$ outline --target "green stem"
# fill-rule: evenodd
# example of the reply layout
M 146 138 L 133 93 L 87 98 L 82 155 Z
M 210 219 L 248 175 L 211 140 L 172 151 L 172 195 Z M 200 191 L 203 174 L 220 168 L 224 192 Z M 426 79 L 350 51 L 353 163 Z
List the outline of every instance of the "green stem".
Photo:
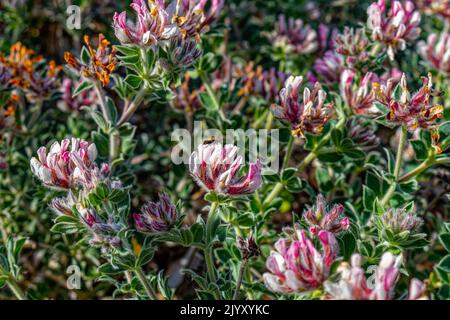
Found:
M 241 264 L 239 271 L 235 292 L 234 292 L 232 300 L 237 300 L 237 299 L 239 295 L 241 284 L 242 284 L 243 276 L 247 263 L 248 259 L 244 259 Z
M 298 167 L 298 171 L 302 171 L 304 169 L 317 157 L 318 153 L 323 146 L 326 145 L 331 138 L 332 130 L 330 130 L 319 142 L 314 148 L 302 161 L 299 165 Z M 338 122 L 336 125 L 335 129 L 339 129 L 343 127 L 346 121 L 345 117 L 342 117 Z
M 447 157 L 439 159 L 435 159 L 434 156 L 431 156 L 425 160 L 417 167 L 399 178 L 399 182 L 404 182 L 409 180 L 416 176 L 427 169 L 433 165 L 438 164 L 450 164 L 450 158 Z
M 109 138 L 110 140 L 110 160 L 112 161 L 116 159 L 119 155 L 120 151 L 119 149 L 120 145 L 120 134 L 116 131 L 112 131 Z
M 205 73 L 204 72 L 200 72 L 199 74 L 202 81 L 204 85 L 206 90 L 212 101 L 215 109 L 218 111 L 220 110 L 220 105 L 214 92 L 210 84 L 210 82 Z
M 205 260 L 206 264 L 208 277 L 211 283 L 217 284 L 217 278 L 215 266 L 213 256 L 213 245 L 212 241 L 213 241 L 215 235 L 212 234 L 213 230 L 213 226 L 216 218 L 216 213 L 219 203 L 214 201 L 211 205 L 206 225 L 206 245 L 204 251 Z M 220 299 L 220 292 L 216 293 L 218 299 Z
M 394 180 L 388 190 L 384 196 L 381 201 L 382 206 L 385 206 L 389 201 L 392 197 L 395 191 L 397 185 L 399 181 L 399 176 L 403 157 L 403 153 L 406 141 L 407 135 L 407 131 L 406 126 L 402 126 L 401 129 L 401 133 L 398 147 L 396 156 L 396 160 L 393 174 L 394 176 Z
M 268 130 L 272 129 L 273 121 L 274 121 L 274 117 L 272 112 L 269 112 L 268 116 L 267 117 L 265 129 Z
M 294 138 L 291 134 L 287 147 L 287 150 L 285 156 L 282 166 L 282 170 L 286 168 L 288 164 L 291 157 L 291 156 L 293 149 L 294 142 Z
M 140 90 L 136 93 L 136 95 L 133 100 L 130 104 L 128 108 L 122 115 L 119 121 L 117 126 L 119 127 L 129 120 L 133 115 L 135 113 L 139 106 L 142 102 L 145 96 L 146 92 L 146 85 L 143 85 Z
M 17 281 L 12 277 L 11 277 L 7 280 L 7 284 L 10 289 L 19 301 L 20 300 L 26 300 L 26 297 L 24 293 L 17 283 Z
M 149 283 L 141 268 L 139 267 L 140 268 L 136 268 L 134 271 L 140 282 L 144 288 L 148 296 L 151 300 L 159 300 L 157 299 L 157 295 L 156 293 Z
M 140 50 L 140 57 L 142 68 L 142 73 L 140 74 L 144 79 L 144 83 L 136 94 L 133 100 L 129 106 L 124 111 L 118 122 L 118 127 L 119 127 L 130 119 L 134 114 L 142 102 L 145 96 L 147 89 L 150 85 L 147 77 L 149 74 L 149 67 L 147 63 L 147 53 L 146 49 L 142 48 Z M 148 49 L 151 50 L 153 49 Z
M 112 123 L 112 117 L 106 105 L 105 95 L 101 86 L 98 82 L 95 82 L 94 89 L 95 87 L 95 91 L 99 100 L 101 110 L 104 117 L 107 121 L 107 122 Z
M 274 187 L 271 192 L 264 201 L 263 203 L 263 207 L 271 203 L 278 195 L 283 189 L 284 185 L 280 182 L 278 182 Z

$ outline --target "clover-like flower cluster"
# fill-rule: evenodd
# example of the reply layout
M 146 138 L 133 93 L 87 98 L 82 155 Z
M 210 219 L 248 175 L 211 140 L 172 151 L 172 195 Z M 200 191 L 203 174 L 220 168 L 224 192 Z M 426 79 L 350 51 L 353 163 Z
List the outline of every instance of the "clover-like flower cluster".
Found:
M 198 150 L 193 152 L 189 161 L 189 167 L 191 174 L 199 186 L 207 191 L 211 191 L 225 195 L 242 195 L 252 193 L 259 188 L 262 182 L 261 171 L 261 165 L 259 161 L 250 164 L 246 175 L 240 175 L 240 172 L 244 165 L 242 156 L 238 155 L 239 148 L 229 144 L 223 146 L 218 143 L 213 143 L 209 144 L 202 144 L 198 146 Z
M 417 231 L 417 230 L 423 223 L 423 219 L 419 217 L 413 212 L 409 212 L 402 208 L 398 208 L 394 209 L 390 208 L 378 218 L 379 223 L 381 228 L 385 228 L 388 229 L 395 234 L 398 234 L 406 231 L 411 232 Z
M 353 67 L 358 63 L 363 63 L 367 61 L 369 57 L 368 49 L 369 41 L 365 34 L 364 29 L 360 28 L 355 30 L 354 28 L 345 27 L 343 33 L 336 36 L 335 43 L 336 48 L 336 52 L 345 57 L 346 57 L 346 63 L 349 67 Z
M 88 61 L 81 61 L 77 59 L 69 52 L 65 52 L 64 56 L 65 60 L 69 66 L 80 74 L 84 78 L 97 81 L 104 87 L 109 84 L 111 75 L 116 69 L 119 61 L 116 56 L 116 48 L 111 48 L 110 43 L 103 34 L 98 34 L 98 40 L 97 49 L 93 48 L 87 35 L 84 37 L 84 41 L 88 49 Z
M 367 10 L 368 16 L 367 25 L 372 34 L 372 39 L 382 45 L 387 49 L 387 53 L 391 60 L 393 60 L 396 50 L 404 50 L 407 43 L 411 42 L 419 37 L 421 30 L 419 27 L 421 17 L 419 12 L 415 10 L 414 2 L 410 1 L 393 1 L 390 10 L 387 10 L 385 0 L 379 0 L 373 3 Z
M 68 78 L 65 78 L 60 89 L 62 95 L 61 100 L 58 101 L 58 108 L 64 111 L 69 112 L 80 112 L 81 108 L 85 106 L 89 107 L 95 104 L 98 98 L 94 90 L 90 90 L 84 91 L 77 95 L 78 96 L 73 96 L 74 91 L 77 86 L 81 84 L 81 83 L 74 84 L 74 81 Z
M 444 32 L 440 34 L 432 33 L 427 37 L 427 42 L 422 41 L 418 43 L 418 49 L 420 54 L 427 64 L 431 66 L 432 68 L 445 74 L 450 74 L 450 33 Z
M 42 182 L 45 186 L 57 188 L 68 189 L 75 187 L 78 184 L 91 184 L 97 173 L 95 161 L 97 157 L 97 149 L 95 145 L 84 140 L 73 138 L 71 140 L 65 139 L 60 142 L 53 143 L 48 153 L 46 147 L 42 147 L 38 149 L 38 158 L 33 157 L 30 162 L 32 171 Z
M 308 25 L 305 25 L 301 19 L 287 18 L 283 15 L 279 15 L 275 29 L 272 33 L 268 34 L 268 38 L 273 42 L 275 46 L 284 47 L 287 52 L 292 52 L 298 54 L 310 54 L 318 49 L 317 32 Z
M 312 241 L 308 239 L 304 230 L 296 229 L 293 237 L 279 239 L 275 244 L 275 249 L 267 259 L 266 266 L 269 272 L 263 274 L 263 276 L 266 287 L 275 292 L 286 294 L 299 293 L 304 293 L 318 288 L 328 277 L 331 265 L 337 256 L 338 246 L 335 238 L 332 233 L 322 230 L 318 234 L 318 238 L 322 245 L 323 251 L 321 252 L 317 249 Z
M 341 276 L 337 284 L 330 281 L 325 282 L 325 289 L 329 299 L 344 300 L 389 300 L 393 299 L 393 291 L 399 276 L 401 261 L 401 256 L 394 256 L 392 253 L 388 252 L 383 254 L 379 265 L 375 270 L 373 281 L 369 282 L 365 275 L 365 271 L 361 268 L 362 258 L 359 254 L 354 254 L 351 258 L 351 264 L 344 263 L 337 269 Z M 410 286 L 409 299 L 412 300 L 423 298 L 425 290 L 424 286 L 419 280 L 413 279 Z
M 431 97 L 432 89 L 432 77 L 430 73 L 427 77 L 422 77 L 423 85 L 417 92 L 411 95 L 407 85 L 406 75 L 404 73 L 400 81 L 401 93 L 400 100 L 394 97 L 395 80 L 392 78 L 388 80 L 386 85 L 374 84 L 373 90 L 375 91 L 376 99 L 390 110 L 386 120 L 399 124 L 404 125 L 410 130 L 414 130 L 419 127 L 424 128 L 429 128 L 436 125 L 436 120 L 442 116 L 443 111 L 443 107 L 439 105 L 432 105 Z
M 333 112 L 333 103 L 325 104 L 326 92 L 322 90 L 320 85 L 317 81 L 312 91 L 306 87 L 303 90 L 303 96 L 301 90 L 301 85 L 303 81 L 303 77 L 299 76 L 290 76 L 286 81 L 284 87 L 280 92 L 280 104 L 272 104 L 272 111 L 275 117 L 291 125 L 293 136 L 301 136 L 306 132 L 314 134 L 321 132 L 324 126 L 332 116 Z
M 27 99 L 32 103 L 49 99 L 59 88 L 60 83 L 58 77 L 62 67 L 57 65 L 52 59 L 44 66 L 44 58 L 40 55 L 36 55 L 35 51 L 26 47 L 22 43 L 18 42 L 11 46 L 9 56 L 3 56 L 0 52 L 0 82 L 2 87 L 6 87 L 8 84 L 25 92 Z
M 328 209 L 326 201 L 324 197 L 320 193 L 317 197 L 315 206 L 310 207 L 303 215 L 306 221 L 309 225 L 310 232 L 312 235 L 316 235 L 322 230 L 335 234 L 337 234 L 348 229 L 350 225 L 349 217 L 343 217 L 344 208 L 342 205 L 338 204 L 333 205 L 332 207 Z
M 143 47 L 149 47 L 154 46 L 175 38 L 193 38 L 198 39 L 199 35 L 207 29 L 218 16 L 223 5 L 223 0 L 212 0 L 209 10 L 205 10 L 209 0 L 200 1 L 180 0 L 174 0 L 166 6 L 164 0 L 151 1 L 148 6 L 144 0 L 133 0 L 131 6 L 137 16 L 137 22 L 133 23 L 127 20 L 126 12 L 118 13 L 116 12 L 114 16 L 114 28 L 116 36 L 122 44 L 134 44 Z
M 346 69 L 342 74 L 340 81 L 340 93 L 343 100 L 356 114 L 369 115 L 375 115 L 380 111 L 375 106 L 375 95 L 371 88 L 372 84 L 375 80 L 376 75 L 369 72 L 363 76 L 358 84 L 355 80 L 356 72 L 350 69 Z
M 168 195 L 166 194 L 160 194 L 158 202 L 154 202 L 148 201 L 141 209 L 141 213 L 134 213 L 133 217 L 135 224 L 137 230 L 144 233 L 159 233 L 168 231 L 175 223 L 177 220 L 177 211 L 175 205 L 172 204 Z

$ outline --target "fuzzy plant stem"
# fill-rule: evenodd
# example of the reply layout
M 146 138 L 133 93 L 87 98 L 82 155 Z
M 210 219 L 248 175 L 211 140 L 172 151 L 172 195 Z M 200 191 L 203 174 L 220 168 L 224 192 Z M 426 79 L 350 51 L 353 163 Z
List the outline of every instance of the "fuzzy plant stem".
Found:
M 145 84 L 137 93 L 133 100 L 130 104 L 128 108 L 122 115 L 118 122 L 118 127 L 119 127 L 129 120 L 134 114 L 142 102 L 145 96 L 146 90 L 147 90 Z
M 282 170 L 286 168 L 288 166 L 289 162 L 290 159 L 292 154 L 294 142 L 294 137 L 291 135 L 288 143 L 286 152 L 282 166 Z
M 112 123 L 112 117 L 106 105 L 105 95 L 102 88 L 100 83 L 96 82 L 95 83 L 94 85 L 95 91 L 99 100 L 100 108 L 104 117 L 107 121 L 107 122 Z
M 130 119 L 134 114 L 142 102 L 145 96 L 147 89 L 149 86 L 148 80 L 144 77 L 147 77 L 150 71 L 147 62 L 147 53 L 146 49 L 142 48 L 140 50 L 140 58 L 142 66 L 142 74 L 141 74 L 144 78 L 144 83 L 140 89 L 136 94 L 133 100 L 126 110 L 123 113 L 118 122 L 119 127 Z
M 144 288 L 148 296 L 151 300 L 158 300 L 157 297 L 157 295 L 153 288 L 151 286 L 143 272 L 141 268 L 139 267 L 134 270 L 134 272 L 142 285 Z
M 213 256 L 213 246 L 212 242 L 214 238 L 215 234 L 212 234 L 213 230 L 212 229 L 215 222 L 216 217 L 216 213 L 219 203 L 217 202 L 212 202 L 210 208 L 206 225 L 206 245 L 204 251 L 205 261 L 207 269 L 208 278 L 211 283 L 217 283 L 217 278 L 215 266 Z M 220 299 L 220 292 L 216 293 L 218 299 Z
M 24 293 L 17 283 L 17 281 L 12 277 L 11 277 L 7 280 L 7 284 L 10 289 L 19 301 L 20 300 L 26 300 L 26 297 Z
M 433 165 L 438 164 L 450 164 L 450 158 L 447 157 L 435 160 L 434 157 L 429 157 L 418 166 L 414 169 L 405 174 L 399 178 L 399 182 L 405 182 L 413 178 L 427 169 Z
M 279 182 L 274 186 L 274 187 L 271 192 L 264 201 L 263 203 L 263 207 L 270 204 L 278 195 L 283 189 L 283 183 Z M 293 136 L 291 136 L 287 146 L 287 148 L 284 160 L 282 166 L 282 170 L 286 168 L 287 166 L 293 150 L 294 140 L 295 140 Z
M 304 169 L 317 157 L 318 153 L 320 150 L 331 138 L 332 131 L 330 130 L 319 142 L 314 148 L 302 161 L 299 165 L 298 167 L 298 171 L 302 171 Z M 343 127 L 346 121 L 346 117 L 342 117 L 338 122 L 335 127 L 335 129 L 339 129 Z
M 225 122 L 226 118 L 220 106 L 220 104 L 213 89 L 212 88 L 209 80 L 206 74 L 202 71 L 199 74 L 203 84 L 211 100 L 215 110 L 219 113 L 220 118 Z
M 280 182 L 278 182 L 274 187 L 271 192 L 264 201 L 263 203 L 263 207 L 270 204 L 278 195 L 283 189 L 283 184 Z
M 237 300 L 239 295 L 240 289 L 242 282 L 245 269 L 248 261 L 247 259 L 243 259 L 240 266 L 238 277 L 235 290 L 233 296 L 232 300 Z
M 394 176 L 394 180 L 384 196 L 381 201 L 381 205 L 384 206 L 387 204 L 392 197 L 395 191 L 397 185 L 399 181 L 399 176 L 403 157 L 403 153 L 406 141 L 407 135 L 407 131 L 406 126 L 402 126 L 401 131 L 400 139 L 398 147 L 396 156 L 396 160 L 393 174 Z

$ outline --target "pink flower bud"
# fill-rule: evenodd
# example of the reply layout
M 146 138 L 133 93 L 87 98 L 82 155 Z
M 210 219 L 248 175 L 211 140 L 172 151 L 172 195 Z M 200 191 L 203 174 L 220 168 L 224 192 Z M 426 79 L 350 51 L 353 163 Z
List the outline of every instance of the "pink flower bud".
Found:
M 304 217 L 310 227 L 311 234 L 316 235 L 322 230 L 328 231 L 328 232 L 336 234 L 349 229 L 349 220 L 347 217 L 343 217 L 344 208 L 342 205 L 338 204 L 333 205 L 331 208 L 327 208 L 327 204 L 325 199 L 322 195 L 318 195 L 315 206 L 311 207 L 304 213 Z
M 142 207 L 140 215 L 139 213 L 133 214 L 133 218 L 135 222 L 136 229 L 141 232 L 146 233 L 159 233 L 168 231 L 175 223 L 177 219 L 177 214 L 176 207 L 172 203 L 168 195 L 164 194 L 159 194 L 159 202 L 148 202 Z

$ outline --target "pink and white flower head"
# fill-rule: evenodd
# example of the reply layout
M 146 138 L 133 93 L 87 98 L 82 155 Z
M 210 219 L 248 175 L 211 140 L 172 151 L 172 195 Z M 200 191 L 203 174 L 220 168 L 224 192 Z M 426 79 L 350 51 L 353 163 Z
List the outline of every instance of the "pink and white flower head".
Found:
M 350 223 L 349 218 L 343 215 L 344 209 L 343 205 L 337 204 L 333 205 L 331 208 L 327 208 L 327 204 L 325 199 L 320 193 L 317 197 L 315 206 L 310 207 L 304 214 L 304 218 L 310 227 L 310 232 L 312 235 L 316 235 L 322 230 L 323 230 L 336 234 L 349 229 Z
M 335 52 L 335 50 L 330 50 L 325 52 L 324 56 L 315 60 L 314 67 L 314 74 L 322 81 L 327 85 L 333 85 L 339 82 L 341 74 L 344 70 L 344 66 L 342 57 Z M 310 80 L 314 80 L 313 76 Z
M 280 15 L 274 31 L 268 35 L 269 39 L 278 47 L 284 47 L 289 52 L 300 54 L 309 54 L 314 52 L 318 49 L 317 32 L 308 25 L 305 25 L 301 19 L 287 18 L 283 15 Z
M 379 112 L 375 105 L 375 95 L 371 87 L 373 82 L 375 82 L 376 75 L 370 72 L 364 75 L 359 84 L 355 83 L 355 71 L 347 69 L 342 74 L 340 84 L 340 93 L 346 105 L 350 107 L 356 114 L 360 114 L 368 116 L 372 116 L 378 114 Z
M 95 144 L 91 144 L 86 141 L 80 139 L 72 138 L 73 140 L 65 139 L 60 142 L 53 143 L 48 154 L 45 146 L 38 149 L 38 160 L 34 156 L 30 161 L 32 171 L 46 186 L 67 189 L 74 187 L 77 183 L 79 178 L 85 176 L 90 170 L 96 166 L 94 162 L 97 156 L 97 150 Z
M 368 51 L 369 42 L 365 34 L 364 29 L 360 28 L 356 30 L 345 26 L 343 34 L 337 35 L 335 40 L 336 52 L 342 56 L 346 57 L 346 63 L 350 68 L 358 64 L 367 62 L 369 55 Z
M 393 293 L 395 285 L 398 279 L 401 262 L 401 256 L 394 256 L 391 252 L 383 253 L 379 266 L 376 268 L 372 283 L 366 278 L 365 273 L 361 267 L 362 259 L 360 255 L 354 254 L 351 258 L 351 265 L 344 263 L 337 269 L 341 276 L 339 282 L 333 283 L 329 281 L 325 282 L 324 286 L 329 298 L 339 300 L 389 300 L 393 298 Z
M 427 64 L 436 70 L 441 72 L 445 74 L 450 74 L 450 33 L 444 32 L 440 35 L 433 33 L 428 36 L 426 44 L 424 41 L 419 42 L 418 49 L 420 54 Z
M 147 202 L 141 209 L 141 213 L 134 213 L 133 217 L 135 224 L 137 230 L 144 233 L 160 233 L 168 231 L 176 223 L 177 217 L 177 213 L 175 205 L 171 203 L 169 196 L 166 194 L 159 194 L 159 202 Z
M 144 0 L 133 0 L 133 3 L 130 5 L 137 15 L 137 20 L 135 24 L 127 20 L 126 12 L 118 13 L 116 12 L 113 19 L 114 21 L 113 25 L 116 37 L 123 44 L 135 44 L 144 47 L 153 46 L 160 40 L 168 40 L 174 31 L 170 26 L 169 16 L 165 10 L 164 0 L 149 1 L 149 8 Z
M 243 157 L 238 154 L 239 148 L 230 144 L 222 145 L 218 143 L 213 143 L 209 144 L 203 144 L 199 145 L 197 150 L 192 153 L 189 162 L 190 171 L 192 176 L 199 186 L 208 191 L 212 191 L 224 195 L 243 195 L 252 193 L 259 188 L 262 182 L 261 171 L 261 165 L 259 161 L 250 164 L 246 175 L 240 175 L 240 172 L 243 167 Z
M 194 37 L 198 39 L 199 35 L 203 32 L 208 31 L 209 27 L 219 16 L 222 8 L 224 4 L 224 0 L 201 0 L 197 1 L 191 0 L 173 0 L 167 8 L 167 10 L 171 23 L 174 23 L 179 29 L 180 34 L 185 38 L 190 37 Z M 210 1 L 209 9 L 207 11 L 207 6 Z
M 421 18 L 420 13 L 416 11 L 412 1 L 392 1 L 391 11 L 387 11 L 385 0 L 379 0 L 370 5 L 367 11 L 368 15 L 367 25 L 372 34 L 372 40 L 376 41 L 383 45 L 387 50 L 388 56 L 392 61 L 396 50 L 403 50 L 406 48 L 406 44 L 413 41 L 419 37 L 421 29 L 419 27 Z
M 432 81 L 432 77 L 429 72 L 428 77 L 422 77 L 423 85 L 417 92 L 411 95 L 407 87 L 406 75 L 404 73 L 400 81 L 401 93 L 400 99 L 396 100 L 393 93 L 396 84 L 394 79 L 389 79 L 386 85 L 373 84 L 373 88 L 377 101 L 384 105 L 390 110 L 387 116 L 387 120 L 399 124 L 404 124 L 411 132 L 419 127 L 424 128 L 430 128 L 436 125 L 436 119 L 441 117 L 443 112 L 443 107 L 439 105 L 431 105 Z
M 321 132 L 324 126 L 332 116 L 333 112 L 333 103 L 325 104 L 326 92 L 322 90 L 320 85 L 317 81 L 312 91 L 309 88 L 305 87 L 302 94 L 301 89 L 301 85 L 303 81 L 303 77 L 299 76 L 290 76 L 286 81 L 284 87 L 280 92 L 280 104 L 273 104 L 271 108 L 273 113 L 276 118 L 291 125 L 293 136 L 301 136 L 306 132 L 314 134 Z
M 269 272 L 263 274 L 264 283 L 267 288 L 275 292 L 286 294 L 308 292 L 321 286 L 324 281 L 328 278 L 330 268 L 337 255 L 338 247 L 336 240 L 333 234 L 323 230 L 318 232 L 318 237 L 322 245 L 322 253 L 316 249 L 312 241 L 308 239 L 304 230 L 296 229 L 296 235 L 291 238 L 278 240 L 275 245 L 275 249 L 268 258 L 266 262 L 266 266 Z
M 84 91 L 75 97 L 73 97 L 73 92 L 76 86 L 70 78 L 64 78 L 60 91 L 62 92 L 61 100 L 57 103 L 58 108 L 64 111 L 69 112 L 76 112 L 80 111 L 81 107 L 85 106 L 89 107 L 95 104 L 97 100 L 96 92 L 93 90 Z

